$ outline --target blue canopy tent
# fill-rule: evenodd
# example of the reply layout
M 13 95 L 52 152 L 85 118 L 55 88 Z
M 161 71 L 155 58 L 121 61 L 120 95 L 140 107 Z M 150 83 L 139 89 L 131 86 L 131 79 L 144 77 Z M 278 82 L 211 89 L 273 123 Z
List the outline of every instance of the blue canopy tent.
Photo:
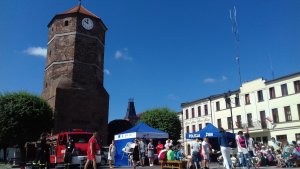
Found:
M 117 166 L 127 166 L 129 165 L 127 148 L 134 148 L 129 146 L 132 146 L 132 144 L 135 138 L 147 138 L 145 139 L 153 138 L 160 139 L 169 137 L 168 133 L 153 128 L 142 122 L 129 129 L 114 136 L 116 149 L 115 164 Z
M 210 123 L 209 122 L 206 126 L 206 127 L 199 131 L 191 133 L 186 133 L 186 139 L 190 139 L 203 138 L 207 136 L 209 138 L 210 142 L 213 146 L 214 149 L 219 149 L 219 147 L 217 139 L 220 136 L 219 129 L 215 127 L 215 126 Z M 226 132 L 228 136 L 233 143 L 235 142 L 235 135 L 234 133 Z M 234 143 L 232 146 L 233 147 L 235 147 Z

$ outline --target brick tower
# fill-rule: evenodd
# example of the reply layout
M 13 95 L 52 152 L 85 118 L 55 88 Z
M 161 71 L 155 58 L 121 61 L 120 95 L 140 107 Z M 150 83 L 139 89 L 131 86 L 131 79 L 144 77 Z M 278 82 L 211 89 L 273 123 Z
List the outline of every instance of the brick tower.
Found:
M 61 14 L 55 15 L 48 25 L 48 44 L 46 64 L 42 97 L 50 104 L 54 111 L 54 133 L 72 129 L 82 129 L 94 131 L 101 130 L 100 134 L 106 141 L 108 117 L 109 96 L 103 85 L 104 55 L 105 33 L 107 29 L 101 19 L 86 9 L 80 4 Z

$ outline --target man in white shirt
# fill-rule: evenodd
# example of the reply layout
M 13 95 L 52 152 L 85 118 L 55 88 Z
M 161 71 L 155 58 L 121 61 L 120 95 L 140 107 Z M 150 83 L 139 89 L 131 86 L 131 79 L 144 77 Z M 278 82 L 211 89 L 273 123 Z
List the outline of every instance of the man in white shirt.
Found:
M 142 138 L 139 142 L 139 146 L 141 161 L 141 165 L 144 166 L 145 162 L 145 158 L 146 144 L 145 144 L 143 139 Z
M 203 162 L 202 167 L 203 165 L 204 169 L 208 169 L 209 167 L 208 163 L 209 161 L 209 156 L 211 145 L 209 144 L 208 137 L 205 137 L 203 142 L 202 143 L 202 148 Z
M 192 147 L 192 156 L 194 157 L 192 157 L 194 164 L 196 168 L 197 169 L 198 169 L 198 163 L 201 169 L 201 165 L 200 152 L 201 143 L 199 138 L 196 138 L 195 142 L 193 143 L 191 149 Z

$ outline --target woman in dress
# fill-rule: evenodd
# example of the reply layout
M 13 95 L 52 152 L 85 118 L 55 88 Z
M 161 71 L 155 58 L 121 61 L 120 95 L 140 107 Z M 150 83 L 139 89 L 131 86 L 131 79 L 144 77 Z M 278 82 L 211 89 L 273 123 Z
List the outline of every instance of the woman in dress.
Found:
M 139 160 L 139 152 L 140 154 L 139 146 L 139 142 L 136 138 L 135 141 L 135 143 L 132 156 L 133 156 L 132 161 L 134 168 L 135 169 L 136 169 L 137 163 Z
M 109 163 L 109 167 L 112 168 L 113 168 L 112 163 L 113 165 L 116 151 L 115 143 L 113 139 L 112 142 L 109 147 L 108 157 Z
M 149 165 L 152 166 L 153 166 L 154 156 L 154 148 L 153 141 L 151 138 L 147 147 L 148 151 Z

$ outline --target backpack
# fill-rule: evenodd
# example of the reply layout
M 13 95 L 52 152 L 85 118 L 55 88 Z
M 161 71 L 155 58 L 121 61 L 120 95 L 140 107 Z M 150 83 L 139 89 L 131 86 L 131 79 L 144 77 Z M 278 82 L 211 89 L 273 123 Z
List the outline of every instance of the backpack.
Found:
M 165 152 L 161 152 L 160 159 L 161 160 L 167 160 L 167 151 L 163 151 Z
M 241 136 L 243 137 L 239 137 L 238 140 L 240 144 L 240 145 L 242 148 L 246 148 L 246 143 L 247 145 L 245 137 Z
M 175 158 L 176 160 L 180 160 L 182 156 L 181 157 L 181 152 L 179 151 L 175 151 Z

